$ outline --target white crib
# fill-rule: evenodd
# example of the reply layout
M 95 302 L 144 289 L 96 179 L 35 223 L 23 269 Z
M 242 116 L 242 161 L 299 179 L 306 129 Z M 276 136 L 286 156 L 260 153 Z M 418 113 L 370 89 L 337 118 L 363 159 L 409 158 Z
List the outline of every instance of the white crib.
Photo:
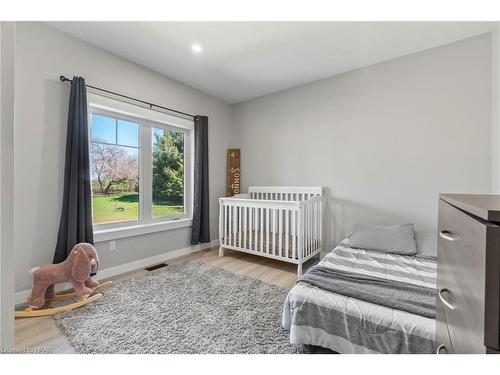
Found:
M 241 194 L 228 198 L 220 198 L 219 233 L 220 246 L 219 255 L 224 256 L 224 249 L 230 249 L 293 263 L 298 265 L 297 270 L 298 275 L 302 275 L 302 263 L 321 252 L 322 238 L 323 192 L 322 187 L 274 186 L 251 186 L 248 194 Z

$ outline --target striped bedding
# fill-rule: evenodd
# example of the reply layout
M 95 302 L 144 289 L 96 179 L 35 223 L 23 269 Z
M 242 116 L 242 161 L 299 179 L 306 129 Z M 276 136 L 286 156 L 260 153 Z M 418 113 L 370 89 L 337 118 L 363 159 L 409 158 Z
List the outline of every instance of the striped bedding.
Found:
M 340 353 L 432 353 L 434 349 L 435 320 L 404 311 L 383 306 L 324 290 L 304 282 L 298 282 L 287 295 L 282 318 L 282 326 L 290 332 L 290 342 L 296 344 L 307 344 L 325 347 Z M 436 261 L 431 258 L 416 256 L 405 256 L 351 248 L 347 238 L 322 260 L 318 265 L 335 270 L 346 271 L 354 274 L 369 276 L 431 288 L 436 288 Z

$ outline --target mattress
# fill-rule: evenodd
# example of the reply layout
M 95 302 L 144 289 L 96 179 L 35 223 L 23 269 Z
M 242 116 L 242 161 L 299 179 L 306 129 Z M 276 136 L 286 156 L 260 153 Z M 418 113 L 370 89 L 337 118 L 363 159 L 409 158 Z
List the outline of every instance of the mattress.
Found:
M 303 282 L 298 282 L 290 291 L 285 302 L 282 319 L 282 327 L 290 331 L 290 342 L 296 344 L 306 344 L 324 347 L 340 353 L 434 353 L 435 320 L 430 318 L 360 300 L 324 290 Z M 418 256 L 405 256 L 351 248 L 347 239 L 342 242 L 320 262 L 322 266 L 338 270 L 348 271 L 390 280 L 403 282 L 432 288 L 436 288 L 436 262 L 434 258 Z

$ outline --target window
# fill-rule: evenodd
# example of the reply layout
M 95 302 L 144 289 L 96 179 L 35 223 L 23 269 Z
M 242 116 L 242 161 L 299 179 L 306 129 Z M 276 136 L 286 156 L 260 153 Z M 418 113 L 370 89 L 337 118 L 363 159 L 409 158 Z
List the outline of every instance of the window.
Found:
M 91 113 L 91 164 L 93 223 L 96 224 L 135 220 L 139 220 L 139 130 L 139 124 L 96 113 Z
M 97 235 L 101 233 L 120 232 L 112 238 L 124 237 L 143 233 L 136 228 L 154 227 L 154 230 L 146 229 L 145 233 L 169 228 L 162 225 L 183 219 L 190 220 L 191 216 L 192 176 L 191 159 L 193 123 L 190 121 L 129 104 L 91 94 L 89 98 L 90 152 L 92 191 L 92 213 L 94 229 Z
M 153 127 L 152 152 L 153 157 L 152 162 L 153 173 L 152 188 L 152 196 L 153 202 L 152 211 L 153 217 L 171 216 L 184 213 L 183 200 L 184 202 L 184 133 L 175 131 L 171 131 Z

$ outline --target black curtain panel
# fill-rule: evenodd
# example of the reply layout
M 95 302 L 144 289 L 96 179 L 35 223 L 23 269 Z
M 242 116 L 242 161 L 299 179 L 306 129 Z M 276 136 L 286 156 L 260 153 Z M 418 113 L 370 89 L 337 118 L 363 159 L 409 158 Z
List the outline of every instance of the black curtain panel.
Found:
M 208 117 L 204 116 L 195 116 L 194 121 L 194 135 L 195 139 L 194 162 L 194 191 L 193 218 L 191 240 L 191 244 L 205 243 L 210 242 L 209 202 L 209 182 L 208 159 Z
M 89 141 L 86 88 L 84 79 L 80 77 L 73 77 L 70 95 L 67 128 L 63 202 L 57 241 L 53 263 L 59 263 L 65 260 L 71 250 L 77 243 L 84 242 L 93 244 L 93 236 L 91 202 L 91 189 L 89 151 Z

